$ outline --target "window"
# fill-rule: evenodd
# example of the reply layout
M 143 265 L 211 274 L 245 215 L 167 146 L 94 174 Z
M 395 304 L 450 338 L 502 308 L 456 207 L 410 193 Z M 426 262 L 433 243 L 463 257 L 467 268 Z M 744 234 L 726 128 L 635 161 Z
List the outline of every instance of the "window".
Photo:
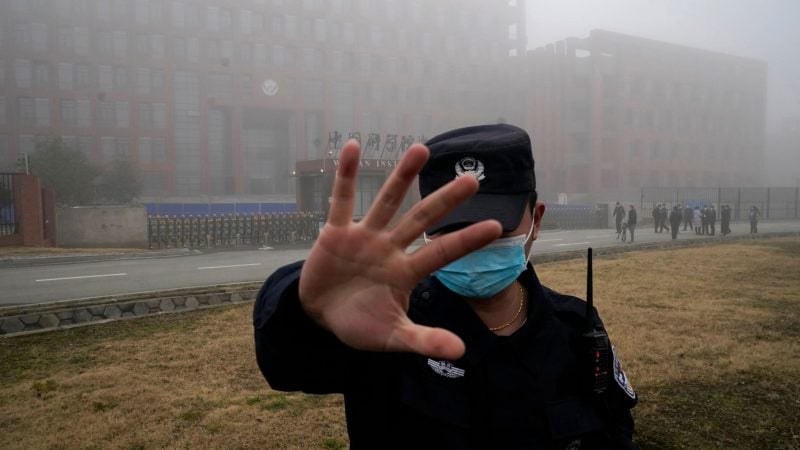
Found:
M 153 69 L 151 73 L 151 85 L 153 92 L 158 93 L 163 92 L 164 88 L 164 73 L 163 69 Z
M 219 12 L 219 7 L 210 6 L 207 8 L 206 21 L 207 30 L 211 31 L 216 32 L 220 30 Z
M 83 128 L 90 128 L 92 124 L 91 103 L 89 100 L 77 100 L 76 105 L 76 126 Z
M 123 58 L 127 57 L 127 45 L 128 47 L 127 38 L 127 33 L 122 31 L 115 31 L 113 35 L 113 55 L 118 58 Z
M 113 90 L 114 80 L 114 71 L 111 66 L 103 65 L 98 65 L 98 77 L 97 82 L 99 90 L 103 92 L 109 92 Z
M 303 80 L 303 93 L 304 101 L 311 104 L 323 102 L 324 98 L 324 86 L 321 81 Z
M 99 119 L 100 125 L 106 127 L 110 127 L 114 126 L 115 118 L 114 106 L 113 102 L 105 101 L 101 101 L 99 104 Z
M 137 80 L 137 93 L 142 94 L 147 94 L 151 92 L 151 77 L 149 68 L 138 68 L 136 72 Z
M 127 159 L 130 154 L 130 139 L 126 137 L 117 137 L 115 140 L 115 158 L 120 159 Z
M 18 88 L 30 88 L 32 84 L 33 72 L 33 66 L 30 60 L 16 59 L 14 62 L 15 83 Z
M 30 29 L 29 24 L 20 23 L 16 25 L 15 30 L 14 41 L 17 47 L 21 48 L 26 49 L 31 46 Z
M 199 62 L 200 56 L 200 48 L 199 39 L 195 38 L 188 38 L 186 48 L 186 57 L 188 61 L 193 62 Z
M 32 23 L 31 26 L 31 42 L 33 50 L 38 51 L 47 51 L 48 28 L 45 24 L 39 23 Z
M 126 101 L 114 101 L 115 127 L 120 128 L 126 128 L 130 126 L 130 118 L 129 103 Z
M 162 129 L 166 128 L 166 103 L 153 103 L 152 108 L 152 115 L 153 125 L 155 128 Z
M 113 87 L 115 91 L 126 91 L 128 87 L 128 77 L 127 68 L 121 67 L 116 67 L 114 70 L 114 74 Z
M 84 89 L 89 87 L 89 72 L 90 70 L 88 64 L 76 64 L 75 69 L 75 84 L 77 89 Z
M 59 44 L 60 48 L 66 52 L 74 52 L 74 29 L 70 27 L 61 28 L 59 34 Z M 63 2 L 59 2 L 60 5 Z
M 50 126 L 50 102 L 49 98 L 34 98 L 34 104 L 35 126 Z
M 154 164 L 163 163 L 165 160 L 165 140 L 162 138 L 140 137 L 139 140 L 139 155 L 141 163 L 150 164 Z
M 240 16 L 239 20 L 241 32 L 245 34 L 251 34 L 253 29 L 252 24 L 252 12 L 248 10 L 240 10 Z
M 177 1 L 173 1 L 171 7 L 171 23 L 173 27 L 179 28 L 183 28 L 185 25 L 185 7 L 184 3 Z
M 74 83 L 75 67 L 73 63 L 58 63 L 57 69 L 58 85 L 59 89 L 66 90 L 70 90 L 74 89 Z
M 314 24 L 314 35 L 315 39 L 319 42 L 324 42 L 327 38 L 327 25 L 324 19 L 315 19 Z
M 285 18 L 285 35 L 288 37 L 293 38 L 297 36 L 297 17 L 292 15 L 286 15 Z
M 96 48 L 98 53 L 104 56 L 108 56 L 112 55 L 113 50 L 112 33 L 104 31 L 100 31 L 96 33 Z
M 209 97 L 221 98 L 226 99 L 231 97 L 233 92 L 232 79 L 231 75 L 228 74 L 212 73 L 208 75 L 208 93 Z
M 246 65 L 252 65 L 253 61 L 253 48 L 252 44 L 248 43 L 242 43 L 240 47 L 240 60 L 241 64 Z
M 156 35 L 152 35 L 150 39 L 151 43 L 150 48 L 151 46 L 151 52 L 153 57 L 158 58 L 164 58 L 165 54 L 165 36 L 157 34 Z
M 74 30 L 74 50 L 76 54 L 83 55 L 88 55 L 89 51 L 89 31 L 87 28 L 77 27 Z
M 66 126 L 73 127 L 77 126 L 77 105 L 75 99 L 61 99 L 61 110 L 60 112 L 62 125 Z
M 152 127 L 152 115 L 151 104 L 147 103 L 140 103 L 138 108 L 139 114 L 139 126 L 146 128 Z
M 179 37 L 175 37 L 173 40 L 173 55 L 176 59 L 181 61 L 185 60 L 187 55 L 186 44 L 186 39 Z
M 34 87 L 44 88 L 48 87 L 49 69 L 48 64 L 43 62 L 38 62 L 34 64 Z
M 101 154 L 103 162 L 108 162 L 113 161 L 116 151 L 116 142 L 114 137 L 104 136 L 100 138 L 101 146 Z
M 29 154 L 34 152 L 36 148 L 36 141 L 34 135 L 19 135 L 18 142 L 18 152 L 27 153 Z
M 253 58 L 254 62 L 257 67 L 263 67 L 267 65 L 267 61 L 266 48 L 265 44 L 261 43 L 257 43 L 254 45 L 253 54 L 254 52 Z

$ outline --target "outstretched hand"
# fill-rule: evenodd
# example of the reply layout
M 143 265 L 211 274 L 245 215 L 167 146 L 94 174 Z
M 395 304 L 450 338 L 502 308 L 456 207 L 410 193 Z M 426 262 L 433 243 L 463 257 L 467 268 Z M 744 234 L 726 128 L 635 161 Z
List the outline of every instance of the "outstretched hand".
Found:
M 501 225 L 495 221 L 480 222 L 453 233 L 445 234 L 410 254 L 405 251 L 423 232 L 478 190 L 478 180 L 469 176 L 459 177 L 419 202 L 392 226 L 388 226 L 401 204 L 407 190 L 428 159 L 428 150 L 424 145 L 416 144 L 410 147 L 384 184 L 363 220 L 356 223 L 352 219 L 360 145 L 351 139 L 342 149 L 330 203 L 328 219 L 302 268 L 299 287 L 300 301 L 307 314 L 319 324 L 332 332 L 345 344 L 360 350 L 411 352 L 447 359 L 456 359 L 464 353 L 464 345 L 459 337 L 447 330 L 414 324 L 407 316 L 410 293 L 419 281 L 437 269 L 487 244 L 501 235 Z

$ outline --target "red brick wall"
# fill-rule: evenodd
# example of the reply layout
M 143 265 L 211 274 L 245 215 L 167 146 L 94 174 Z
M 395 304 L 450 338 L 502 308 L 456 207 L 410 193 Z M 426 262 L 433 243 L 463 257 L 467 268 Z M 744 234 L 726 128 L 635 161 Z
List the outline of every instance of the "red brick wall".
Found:
M 15 174 L 13 179 L 14 187 L 15 212 L 18 223 L 18 234 L 0 237 L 0 246 L 28 246 L 37 247 L 57 245 L 56 236 L 55 211 L 55 194 L 51 191 L 42 189 L 39 178 L 33 175 Z

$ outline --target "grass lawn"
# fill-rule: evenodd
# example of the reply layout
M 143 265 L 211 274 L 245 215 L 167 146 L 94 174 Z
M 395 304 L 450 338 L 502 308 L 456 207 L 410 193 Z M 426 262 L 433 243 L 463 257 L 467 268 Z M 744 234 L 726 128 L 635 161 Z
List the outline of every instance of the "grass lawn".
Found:
M 153 448 L 345 448 L 348 443 L 340 395 L 316 396 L 271 391 L 259 373 L 254 358 L 249 305 L 110 323 L 26 337 L 0 339 L 0 448 L 140 449 Z M 595 300 L 628 374 L 642 399 L 633 412 L 637 422 L 637 441 L 645 448 L 705 448 L 800 449 L 800 238 L 782 238 L 619 255 L 595 260 Z M 541 265 L 536 269 L 544 283 L 558 291 L 585 296 L 585 260 Z

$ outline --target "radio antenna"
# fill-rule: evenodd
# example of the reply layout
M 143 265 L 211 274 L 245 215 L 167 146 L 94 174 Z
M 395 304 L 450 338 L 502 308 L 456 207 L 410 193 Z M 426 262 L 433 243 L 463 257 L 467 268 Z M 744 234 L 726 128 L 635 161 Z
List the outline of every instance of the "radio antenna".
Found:
M 587 327 L 590 331 L 594 329 L 593 312 L 593 290 L 592 281 L 593 277 L 592 268 L 592 249 L 590 246 L 588 249 L 587 266 L 587 275 L 586 312 L 585 316 L 587 321 Z

